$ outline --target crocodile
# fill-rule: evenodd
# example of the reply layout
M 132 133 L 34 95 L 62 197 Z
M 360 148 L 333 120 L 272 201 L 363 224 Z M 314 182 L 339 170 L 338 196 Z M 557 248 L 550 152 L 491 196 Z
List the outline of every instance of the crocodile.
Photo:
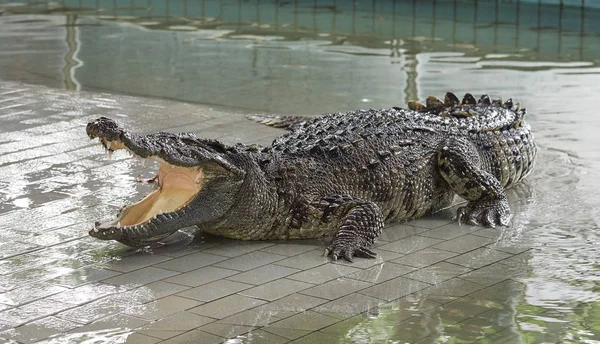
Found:
M 429 96 L 424 104 L 414 101 L 408 102 L 408 108 L 371 109 L 327 114 L 311 118 L 276 116 L 256 117 L 264 123 L 289 129 L 269 146 L 242 144 L 228 145 L 218 140 L 199 138 L 192 133 L 161 132 L 142 135 L 127 131 L 110 119 L 103 117 L 89 123 L 86 130 L 90 139 L 98 138 L 107 151 L 124 150 L 139 158 L 157 161 L 159 165 L 155 180 L 156 189 L 140 201 L 121 210 L 115 220 L 96 224 L 89 234 L 98 239 L 115 240 L 132 247 L 155 245 L 178 230 L 193 225 L 210 234 L 242 240 L 263 240 L 332 237 L 324 252 L 334 260 L 377 256 L 371 248 L 387 223 L 409 221 L 451 206 L 456 195 L 466 200 L 466 204 L 458 208 L 456 218 L 460 222 L 489 227 L 509 226 L 512 217 L 505 189 L 522 180 L 533 168 L 537 150 L 530 127 L 525 120 L 526 109 L 511 100 L 493 99 L 484 94 L 478 100 L 468 92 L 461 100 L 449 91 L 443 100 Z

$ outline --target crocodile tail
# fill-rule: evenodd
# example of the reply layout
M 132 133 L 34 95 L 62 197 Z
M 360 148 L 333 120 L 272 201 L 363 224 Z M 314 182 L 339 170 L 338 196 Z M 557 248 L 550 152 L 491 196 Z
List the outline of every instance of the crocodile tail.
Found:
M 266 125 L 278 128 L 289 130 L 293 130 L 303 123 L 310 119 L 310 117 L 300 116 L 274 115 L 264 114 L 251 114 L 246 116 L 246 118 L 260 123 Z

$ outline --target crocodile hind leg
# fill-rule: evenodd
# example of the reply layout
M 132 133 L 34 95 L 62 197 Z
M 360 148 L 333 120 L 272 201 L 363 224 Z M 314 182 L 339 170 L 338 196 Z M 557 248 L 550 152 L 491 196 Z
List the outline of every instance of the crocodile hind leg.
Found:
M 498 225 L 507 226 L 512 218 L 506 195 L 498 179 L 492 174 L 481 167 L 480 157 L 474 145 L 467 139 L 454 137 L 445 141 L 438 154 L 438 164 L 440 173 L 454 192 L 463 198 L 469 201 L 467 205 L 458 209 L 457 216 L 459 223 L 464 222 L 494 227 Z
M 337 231 L 334 236 L 332 243 L 325 249 L 325 255 L 330 255 L 334 261 L 341 257 L 351 263 L 354 256 L 369 258 L 375 258 L 376 254 L 369 248 L 375 241 L 382 231 L 384 226 L 384 218 L 379 208 L 375 203 L 362 200 L 351 196 L 333 195 L 334 196 L 324 197 L 315 205 L 323 211 L 323 216 L 322 221 L 327 222 L 336 221 Z

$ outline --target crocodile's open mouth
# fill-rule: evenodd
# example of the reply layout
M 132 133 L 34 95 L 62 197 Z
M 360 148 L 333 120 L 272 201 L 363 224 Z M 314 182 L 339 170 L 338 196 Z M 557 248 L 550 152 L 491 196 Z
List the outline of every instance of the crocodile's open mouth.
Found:
M 102 239 L 116 239 L 112 236 L 117 236 L 125 229 L 139 229 L 150 226 L 158 226 L 163 223 L 182 217 L 185 208 L 199 193 L 204 183 L 204 175 L 202 167 L 186 167 L 173 165 L 156 156 L 141 157 L 130 150 L 119 140 L 108 140 L 104 138 L 99 139 L 109 155 L 116 150 L 125 150 L 135 157 L 145 160 L 153 160 L 159 163 L 157 175 L 149 180 L 155 182 L 158 187 L 138 202 L 124 207 L 121 211 L 116 220 L 104 224 L 97 223 L 94 229 L 89 234 Z

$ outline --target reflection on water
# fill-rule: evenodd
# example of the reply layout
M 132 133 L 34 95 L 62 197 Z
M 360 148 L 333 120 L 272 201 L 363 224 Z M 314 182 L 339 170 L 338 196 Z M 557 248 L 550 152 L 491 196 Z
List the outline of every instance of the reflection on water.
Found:
M 388 1 L 356 2 L 293 1 L 285 2 L 222 1 L 218 2 L 150 1 L 129 8 L 97 7 L 95 0 L 56 4 L 27 3 L 24 7 L 0 5 L 0 11 L 31 14 L 0 16 L 0 58 L 0 78 L 74 89 L 102 90 L 176 99 L 241 109 L 292 114 L 312 114 L 349 109 L 399 105 L 410 99 L 451 91 L 481 93 L 514 98 L 529 108 L 529 119 L 541 149 L 539 163 L 521 194 L 522 201 L 514 204 L 516 226 L 500 234 L 497 245 L 520 255 L 503 263 L 512 278 L 495 282 L 468 297 L 450 300 L 441 295 L 414 294 L 401 303 L 378 307 L 340 325 L 335 334 L 341 342 L 368 343 L 372 338 L 416 342 L 523 342 L 600 343 L 600 215 L 597 208 L 600 203 L 600 147 L 598 110 L 600 106 L 600 11 L 590 8 L 539 5 L 527 2 Z M 131 168 L 126 161 L 94 170 L 94 180 L 104 180 L 100 192 L 95 192 L 103 205 L 115 199 L 110 190 L 134 194 L 131 180 L 114 180 L 110 168 Z M 30 207 L 36 200 L 20 197 L 7 206 Z M 13 193 L 24 194 L 26 183 L 14 183 L 6 187 Z M 238 337 L 235 342 L 252 343 L 252 335 Z

